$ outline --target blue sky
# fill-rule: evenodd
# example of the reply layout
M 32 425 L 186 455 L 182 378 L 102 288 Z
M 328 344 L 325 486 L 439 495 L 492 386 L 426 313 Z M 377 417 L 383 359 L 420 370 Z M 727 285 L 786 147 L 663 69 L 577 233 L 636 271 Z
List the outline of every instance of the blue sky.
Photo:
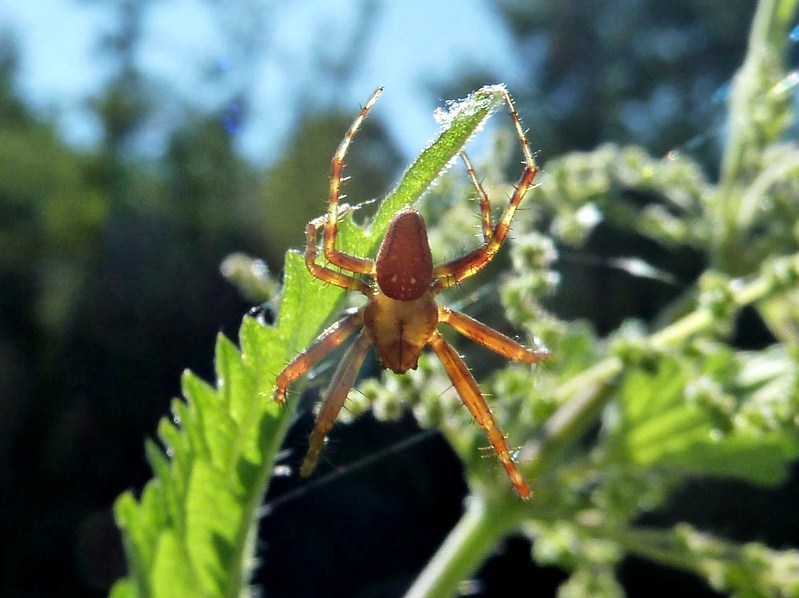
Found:
M 322 108 L 334 103 L 343 110 L 355 110 L 378 84 L 387 87 L 377 111 L 400 150 L 409 158 L 414 156 L 437 131 L 431 114 L 442 98 L 431 97 L 429 92 L 475 70 L 497 73 L 497 78 L 513 87 L 518 71 L 511 42 L 489 0 L 418 0 L 377 2 L 376 20 L 361 45 L 351 79 L 340 89 L 315 88 L 311 78 L 318 65 L 308 48 L 322 46 L 334 57 L 343 50 L 360 2 L 309 1 L 272 3 L 265 0 L 247 0 L 227 4 L 233 12 L 214 10 L 201 0 L 163 0 L 152 4 L 144 28 L 144 39 L 138 59 L 139 65 L 156 84 L 166 86 L 186 104 L 203 109 L 219 109 L 236 85 L 252 90 L 251 112 L 240 141 L 243 152 L 257 162 L 268 162 L 291 129 L 300 103 Z M 99 131 L 86 106 L 88 99 L 101 88 L 111 66 L 97 50 L 100 37 L 114 26 L 106 3 L 69 0 L 7 0 L 0 5 L 0 28 L 19 43 L 21 69 L 17 84 L 24 97 L 42 113 L 54 115 L 68 141 L 89 146 L 97 137 Z M 235 8 L 247 9 L 256 44 L 245 59 L 224 33 L 243 24 Z M 219 76 L 211 82 L 204 74 L 212 63 L 219 65 Z

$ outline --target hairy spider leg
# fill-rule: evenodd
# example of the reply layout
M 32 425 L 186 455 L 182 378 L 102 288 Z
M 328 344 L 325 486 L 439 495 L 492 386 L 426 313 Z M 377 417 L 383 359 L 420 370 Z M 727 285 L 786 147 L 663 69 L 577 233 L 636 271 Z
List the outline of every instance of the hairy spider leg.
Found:
M 331 171 L 327 217 L 324 226 L 324 255 L 329 262 L 343 269 L 360 274 L 373 274 L 375 267 L 372 260 L 351 255 L 340 251 L 336 249 L 336 241 L 339 212 L 339 203 L 345 156 L 352 141 L 367 115 L 383 91 L 383 87 L 379 87 L 373 93 L 352 123 L 337 149 L 331 161 Z
M 482 186 L 478 180 L 474 169 L 465 151 L 461 151 L 460 155 L 464 162 L 470 179 L 477 192 L 481 210 L 481 221 L 484 240 L 487 244 L 493 235 L 491 221 L 491 205 L 489 199 Z M 535 161 L 529 148 L 529 144 L 519 116 L 515 109 L 513 101 L 508 92 L 504 90 L 503 95 L 513 122 L 521 148 L 526 166 L 537 171 L 537 167 Z
M 349 391 L 352 387 L 368 350 L 372 344 L 368 333 L 364 328 L 359 335 L 354 343 L 349 349 L 333 375 L 318 413 L 314 427 L 309 438 L 309 448 L 300 469 L 301 476 L 306 477 L 310 476 L 315 467 L 325 442 L 326 438 L 347 398 Z
M 493 232 L 491 220 L 491 205 L 488 197 L 482 186 L 477 178 L 475 171 L 465 151 L 461 151 L 460 155 L 465 165 L 469 177 L 477 192 L 478 198 L 480 204 L 481 218 L 481 222 L 484 244 L 489 242 L 493 236 Z
M 529 189 L 537 173 L 535 169 L 526 168 L 510 200 L 503 211 L 494 229 L 490 240 L 465 255 L 435 267 L 433 271 L 435 282 L 432 287 L 434 294 L 439 292 L 444 288 L 454 285 L 476 274 L 492 261 L 504 242 L 510 227 L 512 219 L 517 208 Z
M 326 217 L 322 216 L 309 222 L 306 229 L 306 247 L 304 258 L 307 269 L 311 275 L 321 280 L 342 288 L 356 290 L 367 296 L 372 292 L 370 285 L 359 277 L 347 274 L 321 265 L 316 262 L 317 252 L 317 241 L 318 231 L 326 224 Z
M 519 117 L 515 109 L 510 95 L 505 91 L 503 95 L 513 121 L 526 166 L 511 198 L 502 213 L 495 227 L 491 226 L 491 206 L 488 197 L 478 179 L 466 153 L 461 151 L 461 156 L 465 164 L 470 179 L 477 192 L 481 210 L 481 219 L 484 242 L 481 246 L 463 256 L 435 267 L 432 275 L 436 280 L 432 288 L 434 294 L 477 273 L 490 263 L 504 242 L 516 210 L 531 186 L 538 171 Z
M 462 359 L 437 330 L 429 341 L 430 346 L 441 362 L 445 370 L 461 399 L 478 424 L 482 427 L 513 485 L 520 497 L 526 500 L 531 497 L 531 490 L 523 478 L 511 456 L 504 436 L 499 428 L 475 379 Z
M 515 109 L 513 101 L 507 90 L 504 90 L 503 93 L 505 101 L 509 109 L 509 112 L 514 124 L 521 147 L 526 166 L 535 171 L 537 170 L 536 163 L 529 148 L 529 144 L 519 116 Z
M 462 313 L 443 306 L 438 306 L 438 321 L 447 324 L 461 334 L 492 351 L 511 360 L 532 364 L 544 361 L 550 357 L 550 351 L 542 346 L 534 349 L 527 348 L 516 341 L 486 325 Z
M 359 310 L 338 320 L 321 333 L 313 343 L 288 363 L 276 378 L 276 390 L 273 395 L 273 400 L 279 403 L 284 403 L 289 385 L 302 376 L 331 351 L 346 341 L 363 323 L 363 312 Z

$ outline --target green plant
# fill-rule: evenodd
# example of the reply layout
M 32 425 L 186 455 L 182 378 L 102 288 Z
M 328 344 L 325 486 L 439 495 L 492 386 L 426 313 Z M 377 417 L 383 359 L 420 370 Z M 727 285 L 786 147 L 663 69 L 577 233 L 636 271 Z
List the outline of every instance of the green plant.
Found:
M 799 550 L 775 550 L 757 542 L 735 543 L 682 524 L 658 529 L 637 525 L 637 517 L 660 506 L 687 476 L 731 477 L 760 485 L 779 485 L 799 451 L 799 279 L 799 146 L 781 139 L 791 117 L 783 55 L 798 0 L 762 0 L 758 6 L 745 63 L 732 84 L 728 135 L 718 183 L 711 183 L 694 162 L 678 155 L 656 160 L 638 148 L 603 147 L 548 162 L 541 186 L 532 192 L 530 218 L 517 224 L 510 253 L 513 275 L 502 280 L 500 294 L 508 318 L 522 330 L 534 330 L 553 349 L 553 362 L 533 369 L 513 364 L 482 381 L 494 398 L 495 413 L 512 442 L 521 442 L 518 464 L 535 491 L 531 502 L 519 501 L 494 463 L 481 457 L 483 438 L 464 410 L 441 394 L 449 385 L 439 368 L 424 358 L 413 374 L 365 382 L 352 407 L 373 405 L 379 413 L 394 414 L 396 401 L 411 405 L 420 422 L 442 430 L 464 463 L 471 493 L 464 516 L 409 592 L 413 596 L 451 596 L 508 533 L 529 535 L 537 562 L 556 564 L 572 573 L 560 591 L 563 596 L 622 594 L 613 570 L 626 554 L 637 555 L 695 573 L 717 589 L 739 595 L 796 595 L 799 590 Z M 114 509 L 125 539 L 130 573 L 114 587 L 113 595 L 238 595 L 245 591 L 254 558 L 255 517 L 296 402 L 281 410 L 269 400 L 275 376 L 294 349 L 305 347 L 336 310 L 344 293 L 310 278 L 298 253 L 288 254 L 277 324 L 271 327 L 246 317 L 239 334 L 240 349 L 221 336 L 216 349 L 217 382 L 211 386 L 188 372 L 183 379 L 184 398 L 173 401 L 173 422 L 164 420 L 158 431 L 168 456 L 152 441 L 146 450 L 156 475 L 137 500 L 126 492 Z M 648 323 L 630 320 L 602 339 L 586 323 L 564 321 L 545 311 L 538 301 L 558 284 L 552 265 L 560 247 L 581 247 L 598 221 L 647 237 L 670 251 L 688 247 L 704 259 L 705 271 L 690 289 Z M 392 214 L 421 196 L 502 100 L 490 86 L 451 106 L 440 137 L 424 151 L 383 202 L 368 231 L 345 219 L 339 231 L 340 247 L 359 256 L 373 253 Z M 759 350 L 739 350 L 730 340 L 740 309 L 755 309 L 773 334 L 774 343 Z M 446 208 L 428 203 L 423 209 L 448 213 L 431 231 L 432 242 L 457 236 L 458 205 Z M 630 271 L 657 272 L 641 262 L 627 261 Z M 634 194 L 652 198 L 642 210 L 629 199 Z M 543 223 L 549 224 L 550 238 L 532 229 Z

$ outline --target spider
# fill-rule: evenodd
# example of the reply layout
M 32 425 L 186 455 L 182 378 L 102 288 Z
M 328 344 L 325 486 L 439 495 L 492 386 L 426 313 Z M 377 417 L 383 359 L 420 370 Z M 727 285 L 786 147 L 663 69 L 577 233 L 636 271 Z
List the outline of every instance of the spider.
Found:
M 525 159 L 525 167 L 514 193 L 493 228 L 490 203 L 464 151 L 461 156 L 480 203 L 483 243 L 465 255 L 439 265 L 433 265 L 425 223 L 418 211 L 407 206 L 393 216 L 374 260 L 347 254 L 336 248 L 340 192 L 345 155 L 360 126 L 382 92 L 379 87 L 365 104 L 345 135 L 332 159 L 327 213 L 307 224 L 304 261 L 311 275 L 327 283 L 359 292 L 367 297 L 367 305 L 350 313 L 331 325 L 308 347 L 287 364 L 277 377 L 273 400 L 284 403 L 289 385 L 304 374 L 327 354 L 357 333 L 356 338 L 333 375 L 320 407 L 309 441 L 309 449 L 299 471 L 303 477 L 309 476 L 314 469 L 328 433 L 345 401 L 369 348 L 374 346 L 382 366 L 400 374 L 416 368 L 421 351 L 429 345 L 440 361 L 463 402 L 485 433 L 519 496 L 524 499 L 530 499 L 531 490 L 518 470 L 500 430 L 476 381 L 461 357 L 438 330 L 438 324 L 446 324 L 471 340 L 509 359 L 531 364 L 548 359 L 549 351 L 544 347 L 528 348 L 467 315 L 436 303 L 434 297 L 444 289 L 476 274 L 492 261 L 505 240 L 515 211 L 531 186 L 537 170 L 518 116 L 508 93 L 504 94 Z M 319 230 L 323 232 L 324 265 L 317 260 Z

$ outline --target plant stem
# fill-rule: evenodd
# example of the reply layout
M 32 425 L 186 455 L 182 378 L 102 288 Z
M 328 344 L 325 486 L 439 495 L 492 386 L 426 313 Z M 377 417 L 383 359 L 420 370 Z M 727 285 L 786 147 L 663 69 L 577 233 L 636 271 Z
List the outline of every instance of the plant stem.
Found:
M 774 109 L 766 106 L 775 102 L 774 87 L 785 72 L 781 63 L 785 61 L 788 32 L 795 14 L 799 0 L 759 0 L 750 32 L 745 60 L 733 79 L 729 96 L 728 138 L 721 161 L 720 179 L 710 207 L 714 221 L 720 223 L 714 249 L 713 263 L 724 272 L 734 272 L 740 252 L 734 241 L 742 234 L 739 224 L 746 219 L 741 216 L 742 191 L 763 168 L 762 153 L 767 144 L 773 143 L 782 131 L 767 127 L 773 123 L 773 116 L 767 119 L 763 115 L 773 113 Z
M 561 452 L 575 441 L 594 423 L 613 394 L 614 386 L 609 382 L 624 368 L 621 358 L 613 357 L 600 362 L 599 367 L 592 368 L 586 372 L 592 378 L 606 376 L 605 380 L 595 384 L 587 385 L 571 396 L 570 400 L 562 405 L 547 422 L 538 440 L 524 447 L 520 460 L 524 461 L 524 473 L 527 478 L 533 480 L 539 477 L 553 463 Z
M 743 180 L 742 174 L 750 160 L 752 151 L 758 143 L 757 124 L 751 119 L 762 91 L 759 81 L 764 75 L 764 61 L 768 59 L 767 46 L 778 0 L 761 0 L 757 6 L 750 32 L 746 57 L 741 67 L 733 78 L 729 98 L 729 139 L 722 159 L 719 197 L 729 200 L 733 195 L 732 188 Z
M 470 495 L 465 513 L 408 592 L 405 598 L 448 598 L 454 595 L 460 583 L 474 573 L 502 538 L 518 525 L 517 519 L 503 507 L 505 501 L 489 501 L 478 495 Z
M 703 534 L 693 533 L 694 543 L 693 551 L 687 544 L 685 536 L 689 528 L 683 524 L 681 533 L 673 529 L 667 530 L 644 528 L 635 529 L 603 526 L 599 528 L 592 526 L 579 526 L 582 531 L 596 538 L 610 539 L 622 546 L 627 552 L 663 565 L 702 576 L 709 563 L 716 562 L 718 566 L 725 562 L 732 562 L 740 558 L 741 548 L 732 543 Z M 700 537 L 702 549 L 698 547 Z
M 766 143 L 773 141 L 764 135 L 762 119 L 756 118 L 759 114 L 759 106 L 768 100 L 767 96 L 773 92 L 773 85 L 777 82 L 769 76 L 782 76 L 783 69 L 774 68 L 784 60 L 789 31 L 799 0 L 761 0 L 757 6 L 749 37 L 746 57 L 743 64 L 733 79 L 729 102 L 729 138 L 722 160 L 720 187 L 723 196 L 728 196 L 733 186 L 747 179 L 744 175 L 747 169 L 757 171 L 763 166 L 751 158 L 757 158 Z

